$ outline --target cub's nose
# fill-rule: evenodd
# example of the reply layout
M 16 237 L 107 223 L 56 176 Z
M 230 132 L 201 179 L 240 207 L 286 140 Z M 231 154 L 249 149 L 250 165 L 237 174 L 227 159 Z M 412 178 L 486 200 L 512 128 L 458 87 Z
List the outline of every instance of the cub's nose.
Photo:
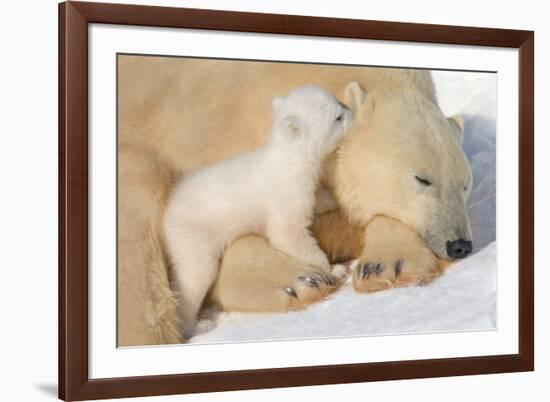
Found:
M 448 256 L 454 259 L 459 259 L 464 258 L 472 252 L 472 241 L 461 239 L 451 241 L 447 241 L 446 246 Z

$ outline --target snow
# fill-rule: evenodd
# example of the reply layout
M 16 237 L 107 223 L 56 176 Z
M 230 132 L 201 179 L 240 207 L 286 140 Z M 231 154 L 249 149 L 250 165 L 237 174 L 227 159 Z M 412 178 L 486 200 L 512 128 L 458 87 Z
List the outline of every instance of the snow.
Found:
M 496 328 L 496 304 L 497 278 L 495 232 L 496 192 L 496 74 L 464 72 L 434 71 L 433 75 L 441 108 L 446 115 L 461 114 L 465 119 L 465 131 L 464 148 L 472 166 L 474 178 L 474 187 L 468 204 L 474 237 L 474 253 L 469 257 L 455 264 L 441 277 L 427 285 L 389 290 L 370 294 L 357 294 L 348 284 L 335 293 L 330 298 L 301 311 L 277 314 L 226 313 L 208 312 L 198 327 L 198 335 L 191 339 L 191 343 L 209 343 L 349 336 L 366 336 L 482 330 L 490 330 Z

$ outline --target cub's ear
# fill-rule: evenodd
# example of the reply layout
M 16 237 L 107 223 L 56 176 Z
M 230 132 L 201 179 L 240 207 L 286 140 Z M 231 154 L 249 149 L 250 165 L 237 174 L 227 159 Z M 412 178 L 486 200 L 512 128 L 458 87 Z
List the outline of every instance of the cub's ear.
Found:
M 278 129 L 281 134 L 285 136 L 292 137 L 296 137 L 301 135 L 304 131 L 303 121 L 296 116 L 291 115 L 284 118 L 279 122 Z
M 464 118 L 460 115 L 455 115 L 447 119 L 451 123 L 451 125 L 457 129 L 458 138 L 461 143 L 463 143 L 464 137 L 464 127 L 465 123 L 464 122 Z
M 347 105 L 352 111 L 356 111 L 363 103 L 367 97 L 367 93 L 356 81 L 352 81 L 346 86 L 345 90 L 344 101 Z
M 282 97 L 274 97 L 272 101 L 272 104 L 273 110 L 278 110 L 282 105 L 284 101 L 284 98 Z

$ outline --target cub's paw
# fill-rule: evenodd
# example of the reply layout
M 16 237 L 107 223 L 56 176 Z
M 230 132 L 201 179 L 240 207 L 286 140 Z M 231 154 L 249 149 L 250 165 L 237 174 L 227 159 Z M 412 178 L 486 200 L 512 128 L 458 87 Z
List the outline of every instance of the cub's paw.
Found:
M 352 279 L 354 289 L 358 292 L 371 292 L 388 289 L 394 287 L 400 287 L 418 284 L 425 284 L 441 274 L 438 264 L 438 260 L 430 252 L 422 251 L 415 255 L 400 255 L 376 256 L 358 259 L 354 264 Z
M 331 274 L 323 272 L 309 272 L 298 275 L 293 283 L 283 287 L 281 290 L 287 299 L 288 304 L 290 309 L 300 309 L 308 305 L 323 299 L 331 293 L 337 288 L 338 278 Z

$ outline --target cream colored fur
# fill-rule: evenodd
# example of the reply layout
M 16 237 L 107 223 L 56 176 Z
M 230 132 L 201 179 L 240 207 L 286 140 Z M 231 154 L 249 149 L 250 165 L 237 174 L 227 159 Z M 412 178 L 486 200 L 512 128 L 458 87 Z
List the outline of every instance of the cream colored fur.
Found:
M 438 105 L 418 91 L 370 91 L 367 99 L 361 93 L 362 89 L 357 87 L 347 96 L 356 114 L 356 121 L 339 150 L 332 174 L 327 176 L 339 202 L 354 223 L 365 225 L 376 215 L 381 214 L 398 219 L 408 225 L 421 236 L 435 254 L 441 258 L 447 259 L 446 242 L 458 239 L 473 239 L 466 207 L 466 202 L 471 190 L 472 182 L 471 168 L 462 149 L 463 127 L 458 117 L 447 119 L 442 116 Z M 432 182 L 429 186 L 421 184 L 417 177 Z M 396 128 L 395 117 L 403 119 L 403 123 Z M 364 184 L 365 177 L 369 177 L 368 186 Z
M 241 236 L 254 233 L 265 236 L 273 247 L 330 275 L 330 263 L 309 230 L 312 221 L 323 158 L 335 150 L 351 122 L 352 113 L 322 88 L 309 86 L 295 89 L 284 98 L 275 98 L 273 102 L 273 121 L 270 135 L 266 144 L 255 150 L 198 170 L 186 175 L 175 187 L 164 216 L 164 234 L 174 274 L 175 287 L 180 294 L 179 311 L 189 335 L 205 296 L 217 276 L 221 257 L 226 246 Z
M 164 162 L 153 153 L 126 145 L 119 146 L 118 183 L 118 245 L 118 339 L 120 345 L 133 345 L 167 343 L 176 343 L 182 340 L 176 308 L 176 301 L 169 285 L 168 272 L 161 241 L 160 223 L 169 190 L 174 182 L 174 177 Z
M 128 56 L 119 56 L 119 143 L 127 151 L 119 156 L 119 166 L 130 166 L 119 171 L 119 345 L 128 345 L 178 342 L 176 300 L 169 287 L 170 270 L 167 266 L 159 231 L 161 218 L 173 177 L 185 176 L 190 171 L 257 148 L 264 143 L 269 129 L 272 98 L 304 85 L 320 85 L 360 112 L 373 113 L 360 118 L 338 151 L 330 157 L 324 167 L 323 181 L 335 195 L 340 208 L 317 216 L 312 229 L 320 245 L 333 262 L 360 257 L 355 273 L 378 258 L 389 270 L 402 258 L 401 274 L 410 277 L 412 283 L 432 279 L 442 260 L 436 259 L 434 253 L 445 258 L 441 244 L 451 232 L 463 231 L 467 235 L 469 226 L 462 212 L 469 188 L 457 198 L 459 185 L 469 185 L 469 170 L 460 146 L 460 125 L 444 117 L 438 107 L 429 71 L 373 68 Z M 246 236 L 235 241 L 225 252 L 219 277 L 211 292 L 211 299 L 229 309 L 263 311 L 285 311 L 319 299 L 334 288 L 308 266 L 274 249 L 260 236 Z M 403 239 L 399 247 L 390 249 L 387 256 L 369 249 L 369 238 L 392 244 L 396 238 Z M 433 174 L 434 187 L 427 191 L 419 187 L 413 176 L 419 173 Z M 360 290 L 377 290 L 376 275 L 361 278 Z M 304 287 L 300 277 L 316 279 L 317 286 Z M 346 94 L 343 89 L 354 80 L 359 84 Z M 429 233 L 442 233 L 439 240 Z M 330 210 L 331 206 L 321 208 L 319 212 Z M 389 278 L 392 286 L 401 284 Z M 411 155 L 421 151 L 420 159 Z M 370 95 L 364 99 L 363 90 Z

